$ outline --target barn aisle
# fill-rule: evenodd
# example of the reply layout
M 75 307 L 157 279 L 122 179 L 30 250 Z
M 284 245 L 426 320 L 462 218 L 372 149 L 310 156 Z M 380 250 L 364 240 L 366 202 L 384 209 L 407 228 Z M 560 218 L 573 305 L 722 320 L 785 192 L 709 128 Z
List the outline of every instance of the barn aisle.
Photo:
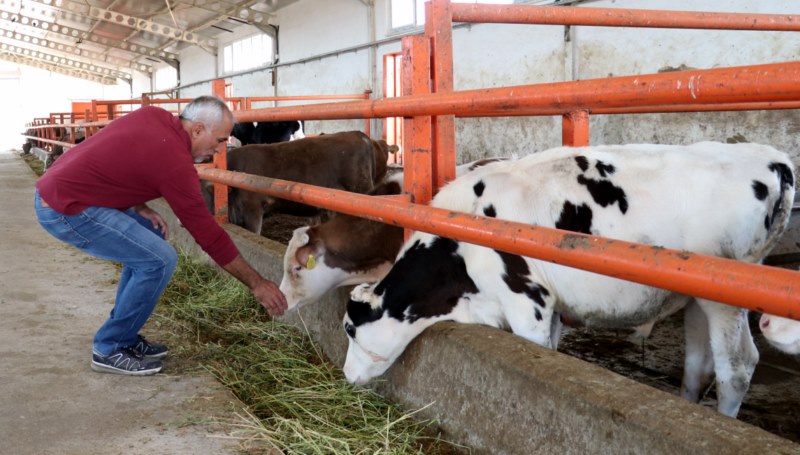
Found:
M 219 425 L 203 424 L 214 418 L 231 418 L 242 406 L 211 377 L 183 375 L 169 368 L 169 357 L 166 362 L 166 373 L 150 377 L 132 377 L 95 373 L 90 370 L 91 342 L 94 332 L 111 308 L 115 292 L 116 271 L 110 264 L 95 260 L 58 242 L 41 229 L 36 221 L 32 205 L 35 175 L 17 154 L 0 150 L 0 289 L 0 423 L 1 453 L 18 454 L 211 454 L 238 453 L 234 442 L 214 436 L 224 436 Z

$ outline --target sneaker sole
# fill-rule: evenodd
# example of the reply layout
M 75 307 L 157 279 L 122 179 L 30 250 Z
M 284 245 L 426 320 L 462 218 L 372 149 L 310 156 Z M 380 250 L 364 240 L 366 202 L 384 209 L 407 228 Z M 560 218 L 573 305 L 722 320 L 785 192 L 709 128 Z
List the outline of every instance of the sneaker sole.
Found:
M 108 373 L 125 375 L 134 376 L 142 376 L 153 375 L 161 371 L 164 365 L 155 368 L 144 370 L 131 371 L 117 368 L 107 365 L 99 363 L 92 361 L 91 368 L 94 371 L 104 373 Z

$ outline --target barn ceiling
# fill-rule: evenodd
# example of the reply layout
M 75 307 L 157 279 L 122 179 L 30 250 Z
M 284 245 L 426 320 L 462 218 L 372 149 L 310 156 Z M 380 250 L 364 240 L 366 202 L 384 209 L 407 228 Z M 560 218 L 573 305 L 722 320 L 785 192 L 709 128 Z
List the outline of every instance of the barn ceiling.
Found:
M 0 59 L 44 69 L 105 84 L 115 84 L 122 80 L 130 82 L 134 71 L 152 74 L 154 64 L 162 61 L 176 67 L 179 51 L 190 46 L 197 46 L 216 56 L 219 39 L 247 23 L 265 31 L 276 11 L 300 0 L 233 0 L 221 1 L 199 0 L 0 0 Z

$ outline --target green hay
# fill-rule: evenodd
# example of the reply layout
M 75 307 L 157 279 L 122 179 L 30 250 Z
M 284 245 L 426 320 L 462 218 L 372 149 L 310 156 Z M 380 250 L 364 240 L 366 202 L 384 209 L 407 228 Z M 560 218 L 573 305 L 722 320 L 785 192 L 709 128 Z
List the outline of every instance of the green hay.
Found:
M 40 160 L 33 154 L 25 154 L 19 153 L 19 154 L 37 176 L 41 176 L 44 172 L 44 162 Z
M 405 412 L 370 390 L 351 386 L 344 379 L 340 370 L 324 358 L 308 336 L 295 327 L 271 320 L 245 287 L 230 277 L 181 254 L 177 270 L 150 322 L 172 332 L 170 343 L 174 356 L 193 360 L 199 367 L 211 372 L 249 407 L 249 413 L 230 423 L 236 430 L 232 433 L 245 445 L 256 444 L 266 453 L 273 451 L 309 454 L 443 454 L 466 453 L 467 449 L 438 439 L 434 422 L 415 420 L 412 413 Z

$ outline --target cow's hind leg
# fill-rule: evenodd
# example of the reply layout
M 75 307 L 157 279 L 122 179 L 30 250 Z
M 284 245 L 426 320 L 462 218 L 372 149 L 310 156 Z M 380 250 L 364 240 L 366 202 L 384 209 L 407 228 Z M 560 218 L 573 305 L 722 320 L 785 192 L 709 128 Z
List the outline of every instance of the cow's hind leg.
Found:
M 759 355 L 752 338 L 747 319 L 747 310 L 706 300 L 698 299 L 697 304 L 705 314 L 708 321 L 708 330 L 717 384 L 718 412 L 732 417 L 736 416 L 749 386 Z
M 257 234 L 260 235 L 265 211 L 262 196 L 254 193 L 248 193 L 246 198 L 244 195 L 242 203 L 243 209 L 244 227 L 248 230 Z
M 684 399 L 694 402 L 698 402 L 702 393 L 706 390 L 713 380 L 714 366 L 709 335 L 708 319 L 703 311 L 696 302 L 692 302 L 685 308 L 684 317 L 685 353 L 683 379 L 681 387 L 681 395 Z

